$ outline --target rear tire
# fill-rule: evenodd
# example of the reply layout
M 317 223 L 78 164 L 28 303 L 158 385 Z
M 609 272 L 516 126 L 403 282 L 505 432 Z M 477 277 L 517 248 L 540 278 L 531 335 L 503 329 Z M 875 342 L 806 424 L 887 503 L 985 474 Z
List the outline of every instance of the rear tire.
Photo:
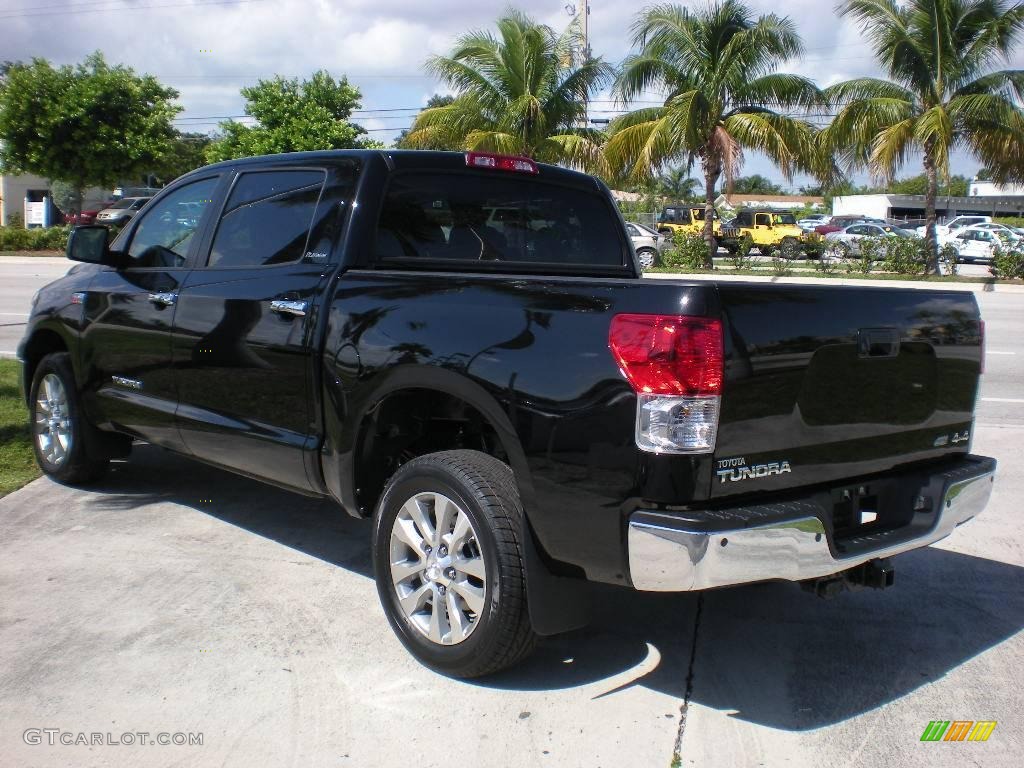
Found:
M 380 599 L 389 623 L 407 650 L 423 664 L 443 674 L 458 678 L 482 677 L 515 664 L 531 652 L 537 640 L 529 620 L 521 535 L 525 528 L 522 508 L 511 469 L 499 460 L 477 451 L 455 450 L 425 455 L 404 464 L 388 482 L 375 513 L 373 539 L 374 572 Z
M 52 479 L 65 484 L 83 484 L 96 480 L 105 473 L 109 465 L 109 459 L 92 457 L 88 450 L 95 427 L 88 422 L 84 413 L 68 353 L 54 353 L 43 358 L 36 369 L 30 391 L 30 401 L 34 451 L 39 468 Z

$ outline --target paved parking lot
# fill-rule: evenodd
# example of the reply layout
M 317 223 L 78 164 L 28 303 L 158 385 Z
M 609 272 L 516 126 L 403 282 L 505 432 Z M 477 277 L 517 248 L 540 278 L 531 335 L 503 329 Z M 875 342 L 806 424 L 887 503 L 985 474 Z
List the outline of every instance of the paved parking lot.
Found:
M 527 664 L 484 682 L 460 683 L 432 674 L 413 662 L 386 625 L 369 572 L 368 525 L 347 518 L 330 504 L 302 498 L 142 446 L 99 487 L 78 491 L 39 480 L 0 501 L 0 766 L 128 765 L 237 766 L 442 766 L 668 766 L 676 753 L 683 766 L 1017 765 L 1024 748 L 1020 670 L 1024 664 L 1024 528 L 1019 502 L 1024 490 L 1024 293 L 979 293 L 987 324 L 989 353 L 975 433 L 975 451 L 1000 458 L 999 478 L 988 511 L 937 546 L 896 559 L 896 588 L 821 601 L 788 584 L 759 585 L 696 595 L 651 595 L 608 589 L 592 627 L 545 641 Z M 24 743 L 29 728 L 91 733 L 203 733 L 203 745 L 62 745 Z M 933 719 L 997 720 L 999 724 L 986 743 L 921 743 L 922 730 Z M 11 283 L 0 277 L 5 312 Z

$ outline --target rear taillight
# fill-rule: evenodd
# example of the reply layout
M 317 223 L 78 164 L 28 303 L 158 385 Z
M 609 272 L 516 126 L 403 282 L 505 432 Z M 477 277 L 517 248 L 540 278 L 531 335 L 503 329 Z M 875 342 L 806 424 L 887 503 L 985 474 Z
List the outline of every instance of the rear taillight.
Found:
M 685 453 L 709 452 L 714 450 L 724 373 L 723 336 L 721 322 L 715 319 L 674 315 L 620 314 L 612 319 L 609 334 L 609 346 L 621 371 L 637 393 L 636 443 L 641 449 L 654 452 Z
M 539 170 L 537 164 L 529 158 L 517 156 L 495 154 L 491 153 L 467 152 L 465 156 L 467 166 L 471 167 L 537 174 Z

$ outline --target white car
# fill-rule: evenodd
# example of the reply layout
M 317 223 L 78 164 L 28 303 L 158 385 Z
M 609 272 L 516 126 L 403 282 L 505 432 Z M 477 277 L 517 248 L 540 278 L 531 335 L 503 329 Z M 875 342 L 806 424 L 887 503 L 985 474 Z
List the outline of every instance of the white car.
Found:
M 1006 244 L 997 233 L 990 230 L 970 227 L 964 229 L 952 238 L 944 241 L 951 244 L 956 248 L 958 255 L 957 261 L 974 263 L 978 261 L 992 262 L 996 248 L 1005 248 Z
M 991 222 L 972 225 L 964 230 L 975 229 L 991 231 L 995 234 L 1009 247 L 1016 247 L 1020 245 L 1024 238 L 1021 234 L 1012 228 L 1002 224 Z
M 860 223 L 851 225 L 836 232 L 830 232 L 825 236 L 826 250 L 834 255 L 841 256 L 852 254 L 859 252 L 859 241 L 867 237 L 881 238 L 886 237 L 912 237 L 914 233 L 891 225 L 870 223 Z
M 811 214 L 797 221 L 797 225 L 805 232 L 811 232 L 817 227 L 829 223 L 832 217 L 827 214 Z
M 668 248 L 668 240 L 665 236 L 640 224 L 632 222 L 626 222 L 626 228 L 629 235 L 642 268 L 649 269 L 658 263 L 660 254 Z
M 959 229 L 976 224 L 991 223 L 993 219 L 989 216 L 975 215 L 956 216 L 955 218 L 943 225 L 936 225 L 937 238 L 941 238 L 948 236 L 957 234 Z M 926 225 L 916 228 L 916 232 L 919 237 L 925 237 L 927 228 Z
M 112 225 L 122 227 L 152 198 L 146 197 L 125 197 L 111 206 L 100 211 L 95 218 L 95 224 Z

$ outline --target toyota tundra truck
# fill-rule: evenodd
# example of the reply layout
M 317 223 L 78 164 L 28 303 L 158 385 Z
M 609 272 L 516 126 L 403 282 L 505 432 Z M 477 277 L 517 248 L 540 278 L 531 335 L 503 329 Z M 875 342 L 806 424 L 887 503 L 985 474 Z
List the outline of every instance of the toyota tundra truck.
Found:
M 347 514 L 372 521 L 372 559 L 381 604 L 394 632 L 413 655 L 437 671 L 460 678 L 485 675 L 520 661 L 540 637 L 583 625 L 592 582 L 643 590 L 684 592 L 773 580 L 799 582 L 820 594 L 892 584 L 892 556 L 936 542 L 985 508 L 997 463 L 970 453 L 976 397 L 983 365 L 983 326 L 972 292 L 643 278 L 610 191 L 593 176 L 503 155 L 362 150 L 277 155 L 224 162 L 191 172 L 159 192 L 110 243 L 105 227 L 79 227 L 71 236 L 66 255 L 80 264 L 36 294 L 20 352 L 38 463 L 54 481 L 71 484 L 92 482 L 140 441 L 306 495 L 331 499 Z

